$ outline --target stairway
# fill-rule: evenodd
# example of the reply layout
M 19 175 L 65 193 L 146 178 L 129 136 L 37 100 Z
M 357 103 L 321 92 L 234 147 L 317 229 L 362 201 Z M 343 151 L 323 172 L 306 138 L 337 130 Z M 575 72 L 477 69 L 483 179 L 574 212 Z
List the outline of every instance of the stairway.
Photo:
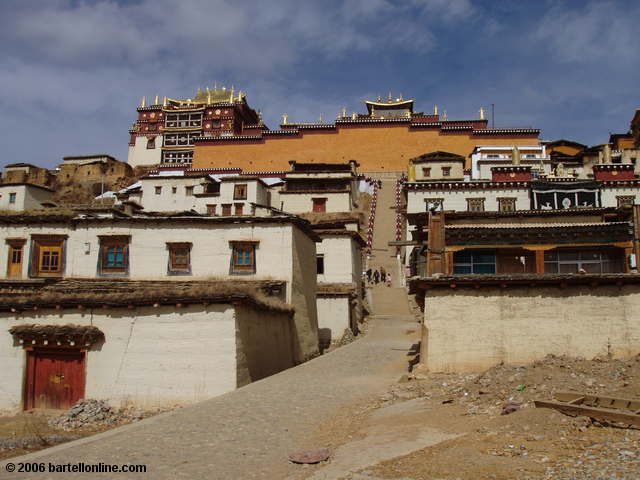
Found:
M 395 247 L 388 246 L 388 242 L 395 240 L 396 223 L 395 202 L 395 196 L 396 178 L 391 178 L 388 174 L 381 178 L 382 186 L 378 191 L 378 195 L 374 226 L 372 250 L 367 268 L 374 270 L 384 266 L 385 272 L 391 272 L 393 281 L 391 288 L 381 283 L 372 287 L 372 306 L 374 315 L 389 315 L 398 316 L 411 315 L 405 288 L 399 287 L 400 269 L 395 253 Z M 376 178 L 374 173 L 369 176 Z

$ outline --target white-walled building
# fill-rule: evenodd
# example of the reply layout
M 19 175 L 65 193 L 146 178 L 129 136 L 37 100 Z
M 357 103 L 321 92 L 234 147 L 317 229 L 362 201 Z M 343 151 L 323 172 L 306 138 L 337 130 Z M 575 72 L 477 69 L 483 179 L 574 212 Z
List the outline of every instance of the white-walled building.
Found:
M 28 183 L 6 183 L 0 185 L 0 210 L 5 210 L 20 211 L 32 209 L 42 209 L 44 205 L 52 203 L 53 190 L 50 188 Z
M 61 282 L 20 296 L 0 294 L 0 411 L 36 408 L 67 408 L 80 398 L 100 398 L 115 406 L 137 405 L 146 407 L 192 403 L 222 394 L 290 367 L 296 364 L 292 347 L 295 340 L 293 308 L 276 299 L 267 299 L 259 293 L 259 282 L 247 282 L 235 287 L 228 281 L 179 283 L 83 280 Z
M 303 361 L 316 355 L 318 350 L 316 296 L 316 243 L 320 240 L 306 221 L 294 216 L 231 217 L 140 215 L 132 216 L 119 212 L 81 214 L 65 211 L 58 213 L 44 211 L 37 214 L 0 214 L 0 244 L 6 246 L 5 255 L 0 255 L 0 271 L 7 279 L 120 278 L 135 280 L 181 280 L 186 281 L 211 279 L 276 280 L 284 282 L 282 299 L 295 309 L 294 319 L 296 328 L 296 361 Z

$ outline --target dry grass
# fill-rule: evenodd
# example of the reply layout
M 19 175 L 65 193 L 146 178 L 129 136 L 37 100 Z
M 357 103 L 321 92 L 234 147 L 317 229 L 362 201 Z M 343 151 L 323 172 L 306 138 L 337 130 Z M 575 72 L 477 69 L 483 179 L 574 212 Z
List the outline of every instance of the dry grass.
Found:
M 310 222 L 314 227 L 323 225 L 353 222 L 361 222 L 363 214 L 357 210 L 353 212 L 339 212 L 325 213 L 327 212 L 319 213 L 320 212 L 302 213 L 296 215 Z
M 0 295 L 0 309 L 7 310 L 13 309 L 48 308 L 59 306 L 65 308 L 83 308 L 108 306 L 129 306 L 165 304 L 245 302 L 260 309 L 290 313 L 294 311 L 292 307 L 275 298 L 266 296 L 260 289 L 260 283 L 225 281 L 203 282 L 151 282 L 103 281 L 78 280 L 63 282 L 46 287 L 32 294 L 20 295 Z
M 72 325 L 74 324 L 61 325 L 21 324 L 13 327 L 9 330 L 10 334 L 19 338 L 38 336 L 46 337 L 51 339 L 71 337 L 79 338 L 84 342 L 92 343 L 104 339 L 104 334 L 101 330 L 94 326 L 86 325 Z

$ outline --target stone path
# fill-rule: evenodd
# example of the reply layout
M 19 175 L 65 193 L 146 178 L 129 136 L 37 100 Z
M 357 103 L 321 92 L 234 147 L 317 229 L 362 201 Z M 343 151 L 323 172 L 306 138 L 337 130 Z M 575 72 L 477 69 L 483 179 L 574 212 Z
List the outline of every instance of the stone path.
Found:
M 342 406 L 353 403 L 357 399 L 383 392 L 407 370 L 407 352 L 417 340 L 416 334 L 407 335 L 408 328 L 414 328 L 416 324 L 411 317 L 373 318 L 369 334 L 355 342 L 297 367 L 204 402 L 98 435 L 11 460 L 12 463 L 24 462 L 136 464 L 147 464 L 147 474 L 10 474 L 6 472 L 6 461 L 0 464 L 0 479 L 92 478 L 215 479 L 283 479 L 300 468 L 286 461 L 289 452 L 312 447 L 305 440 L 321 421 L 328 418 Z

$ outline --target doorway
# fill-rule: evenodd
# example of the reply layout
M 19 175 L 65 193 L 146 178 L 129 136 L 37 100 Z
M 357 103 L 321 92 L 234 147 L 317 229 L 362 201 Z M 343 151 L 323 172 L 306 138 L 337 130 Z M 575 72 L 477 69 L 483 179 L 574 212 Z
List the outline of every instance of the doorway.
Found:
M 38 348 L 27 352 L 27 365 L 24 408 L 27 410 L 35 408 L 50 409 L 66 409 L 84 397 L 85 385 L 85 352 L 79 349 L 42 349 Z

